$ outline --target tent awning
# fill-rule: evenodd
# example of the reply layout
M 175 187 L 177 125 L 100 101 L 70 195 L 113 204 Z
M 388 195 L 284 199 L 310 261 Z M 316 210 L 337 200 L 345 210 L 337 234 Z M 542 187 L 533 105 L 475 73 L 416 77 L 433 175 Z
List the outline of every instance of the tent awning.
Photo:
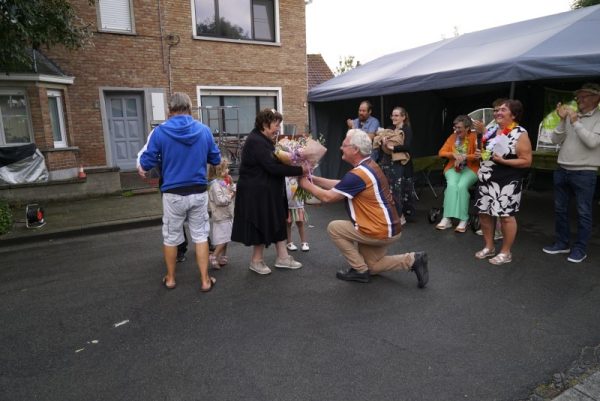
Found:
M 573 78 L 600 75 L 600 14 L 600 5 L 575 10 L 475 32 L 408 50 L 386 55 L 323 83 L 309 90 L 308 101 L 319 102 L 383 95 L 498 83 L 542 79 Z

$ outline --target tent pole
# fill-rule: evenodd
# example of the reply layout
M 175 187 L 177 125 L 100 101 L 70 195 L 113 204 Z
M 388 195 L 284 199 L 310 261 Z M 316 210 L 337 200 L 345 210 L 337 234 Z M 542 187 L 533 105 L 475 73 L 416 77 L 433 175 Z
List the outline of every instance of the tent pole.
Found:
M 510 88 L 509 99 L 514 99 L 515 89 L 515 81 L 512 81 L 511 84 Z
M 382 128 L 385 124 L 384 123 L 384 109 L 383 111 L 384 104 L 384 100 L 383 96 L 380 96 L 380 123 L 382 124 L 381 126 Z

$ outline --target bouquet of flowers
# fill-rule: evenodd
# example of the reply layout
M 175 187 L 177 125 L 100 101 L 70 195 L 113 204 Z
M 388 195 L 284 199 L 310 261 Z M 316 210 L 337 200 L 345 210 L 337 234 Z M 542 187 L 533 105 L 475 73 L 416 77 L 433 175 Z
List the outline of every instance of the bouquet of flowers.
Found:
M 290 139 L 284 138 L 277 142 L 275 146 L 275 155 L 283 164 L 298 166 L 307 166 L 309 169 L 309 179 L 313 171 L 318 165 L 319 161 L 323 157 L 327 150 L 324 144 L 323 136 L 321 134 L 318 140 L 308 137 L 303 136 Z M 296 192 L 295 197 L 301 200 L 306 201 L 311 195 L 301 187 Z

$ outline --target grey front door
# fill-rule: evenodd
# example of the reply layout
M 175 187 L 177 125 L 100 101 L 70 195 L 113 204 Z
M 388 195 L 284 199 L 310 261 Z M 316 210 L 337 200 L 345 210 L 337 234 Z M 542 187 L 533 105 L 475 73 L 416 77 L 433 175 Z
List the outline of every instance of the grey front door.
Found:
M 111 94 L 106 96 L 106 104 L 108 119 L 113 164 L 125 171 L 135 169 L 137 154 L 144 144 L 144 127 L 142 111 L 142 96 L 135 94 Z

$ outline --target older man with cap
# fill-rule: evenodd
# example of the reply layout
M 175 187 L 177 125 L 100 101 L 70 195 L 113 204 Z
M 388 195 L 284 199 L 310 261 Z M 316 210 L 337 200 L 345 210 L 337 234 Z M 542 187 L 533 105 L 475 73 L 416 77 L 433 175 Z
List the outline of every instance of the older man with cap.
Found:
M 555 216 L 555 241 L 552 245 L 542 248 L 544 252 L 550 254 L 569 254 L 567 261 L 580 264 L 586 258 L 587 245 L 591 235 L 592 227 L 592 208 L 597 178 L 597 172 L 600 165 L 600 110 L 598 106 L 600 102 L 600 85 L 595 83 L 586 83 L 574 93 L 578 108 L 577 112 L 565 105 L 558 104 L 556 110 L 561 120 L 559 124 L 552 133 L 552 142 L 561 146 L 558 156 L 558 167 L 554 174 Z M 574 196 L 578 213 L 577 228 L 577 237 L 574 243 L 570 246 L 569 211 L 569 201 Z

